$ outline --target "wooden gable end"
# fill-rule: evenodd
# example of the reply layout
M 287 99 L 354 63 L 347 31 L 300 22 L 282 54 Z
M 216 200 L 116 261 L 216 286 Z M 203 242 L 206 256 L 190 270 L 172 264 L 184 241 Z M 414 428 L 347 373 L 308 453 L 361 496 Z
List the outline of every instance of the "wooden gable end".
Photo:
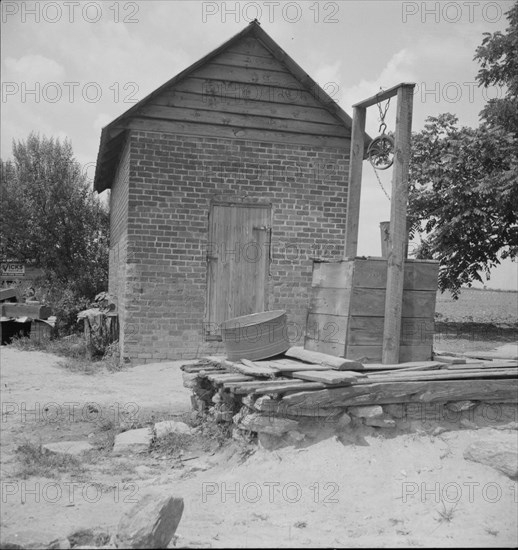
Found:
M 280 61 L 254 36 L 247 36 L 236 42 L 182 79 L 172 84 L 137 109 L 126 128 L 153 131 L 160 131 L 183 134 L 234 138 L 324 146 L 347 147 L 351 131 L 333 112 L 337 105 L 317 87 L 311 89 L 301 83 L 284 64 Z

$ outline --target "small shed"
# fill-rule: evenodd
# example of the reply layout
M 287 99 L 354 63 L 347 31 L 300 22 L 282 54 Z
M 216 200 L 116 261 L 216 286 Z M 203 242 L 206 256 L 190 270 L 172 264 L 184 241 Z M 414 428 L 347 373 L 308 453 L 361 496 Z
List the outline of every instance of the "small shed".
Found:
M 232 38 L 150 94 L 102 130 L 94 187 L 100 193 L 110 188 L 110 240 L 109 293 L 116 299 L 119 314 L 121 358 L 142 362 L 193 357 L 222 350 L 220 324 L 227 319 L 256 312 L 285 308 L 288 313 L 289 338 L 293 345 L 304 341 L 314 258 L 338 259 L 343 256 L 346 221 L 351 119 L 255 21 Z M 333 333 L 324 326 L 320 329 L 323 336 Z

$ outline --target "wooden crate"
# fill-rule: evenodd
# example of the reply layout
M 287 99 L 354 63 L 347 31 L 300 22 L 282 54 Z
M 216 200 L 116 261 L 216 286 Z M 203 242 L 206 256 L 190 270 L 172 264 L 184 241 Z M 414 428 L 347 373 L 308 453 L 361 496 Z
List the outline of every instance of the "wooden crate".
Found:
M 381 362 L 387 273 L 387 260 L 382 258 L 355 258 L 332 263 L 315 261 L 313 265 L 313 276 L 304 348 L 333 355 L 370 362 Z M 436 261 L 405 260 L 400 349 L 400 362 L 431 359 L 433 339 L 438 270 L 439 265 Z

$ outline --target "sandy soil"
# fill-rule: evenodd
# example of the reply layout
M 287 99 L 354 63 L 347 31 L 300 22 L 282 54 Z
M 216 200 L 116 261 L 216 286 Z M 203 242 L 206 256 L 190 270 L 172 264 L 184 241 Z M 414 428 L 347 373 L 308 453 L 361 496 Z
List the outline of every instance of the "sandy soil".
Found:
M 490 428 L 447 432 L 435 437 L 427 433 L 395 434 L 381 430 L 359 434 L 355 441 L 343 442 L 333 437 L 301 450 L 290 447 L 270 453 L 260 448 L 245 459 L 235 445 L 181 463 L 155 453 L 113 459 L 106 446 L 84 458 L 85 472 L 68 472 L 53 479 L 17 477 L 16 447 L 26 440 L 46 442 L 77 440 L 102 441 L 103 429 L 111 422 L 144 424 L 189 413 L 190 395 L 182 386 L 179 362 L 144 365 L 113 374 L 85 375 L 67 372 L 57 365 L 59 358 L 48 354 L 2 348 L 2 539 L 29 528 L 65 536 L 78 529 L 98 526 L 113 531 L 121 516 L 147 487 L 155 486 L 185 499 L 185 511 L 177 533 L 177 544 L 192 547 L 274 547 L 493 546 L 516 546 L 518 542 L 518 484 L 488 466 L 465 461 L 461 455 L 468 444 L 475 439 L 496 437 L 501 431 Z M 24 407 L 35 414 L 24 414 Z

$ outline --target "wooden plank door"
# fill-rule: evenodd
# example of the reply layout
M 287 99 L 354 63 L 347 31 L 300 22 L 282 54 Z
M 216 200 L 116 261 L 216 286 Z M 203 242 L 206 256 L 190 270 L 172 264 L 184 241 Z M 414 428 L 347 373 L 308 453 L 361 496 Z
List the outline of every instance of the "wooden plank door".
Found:
M 220 339 L 220 324 L 224 321 L 238 316 L 265 311 L 267 304 L 267 279 L 269 274 L 271 231 L 271 208 L 263 205 L 212 205 L 209 217 L 209 240 L 207 248 L 207 296 L 206 335 L 208 339 Z

